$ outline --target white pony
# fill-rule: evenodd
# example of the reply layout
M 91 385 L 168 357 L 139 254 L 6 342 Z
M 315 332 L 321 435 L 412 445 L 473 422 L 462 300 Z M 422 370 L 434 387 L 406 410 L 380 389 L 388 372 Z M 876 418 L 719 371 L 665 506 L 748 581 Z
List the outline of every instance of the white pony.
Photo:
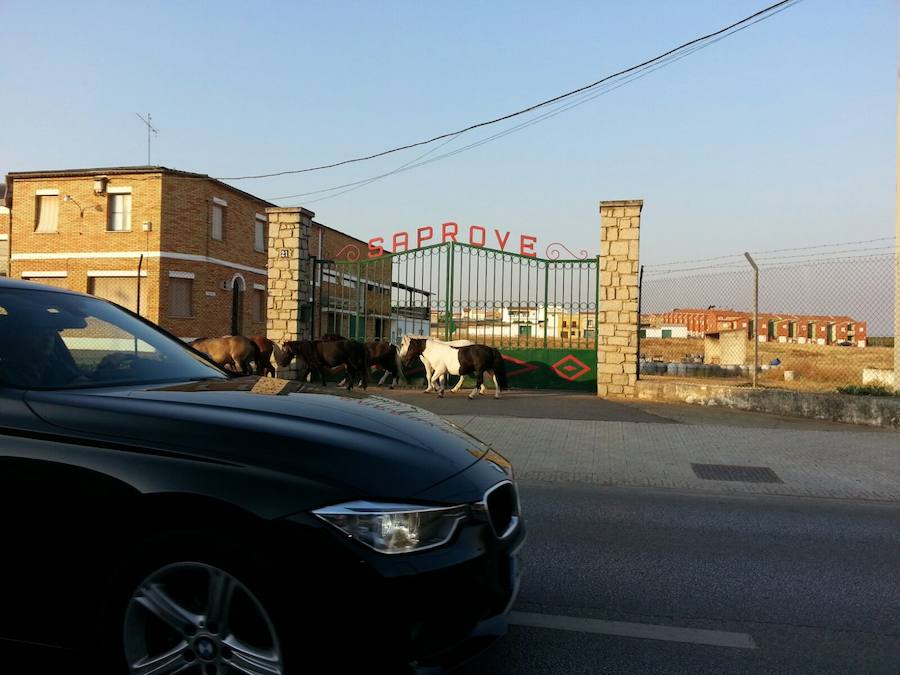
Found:
M 457 347 L 470 346 L 477 343 L 466 339 L 461 339 L 450 341 L 443 341 L 432 337 L 421 335 L 410 335 L 403 336 L 399 354 L 401 361 L 405 358 L 406 351 L 409 346 L 409 340 L 414 339 L 422 339 L 431 340 L 437 343 Z M 432 378 L 434 369 L 424 355 L 420 355 L 420 359 L 426 371 L 426 387 L 423 393 L 429 393 L 436 390 Z M 464 380 L 464 376 L 460 376 L 458 381 L 455 386 L 451 389 L 451 393 L 457 393 L 462 386 Z M 445 389 L 447 382 L 447 373 L 442 376 L 441 386 Z M 483 383 L 479 393 L 484 394 L 486 390 L 486 386 Z M 494 376 L 495 389 L 497 386 L 496 376 Z
M 476 385 L 469 397 L 471 399 L 478 393 L 484 393 L 483 374 L 489 371 L 493 377 L 495 385 L 495 398 L 500 398 L 500 391 L 506 387 L 505 365 L 499 351 L 495 348 L 484 345 L 479 345 L 466 340 L 454 341 L 458 344 L 452 344 L 424 336 L 405 335 L 402 340 L 400 350 L 400 358 L 408 367 L 418 356 L 425 367 L 428 386 L 425 391 L 433 391 L 438 384 L 438 395 L 442 398 L 446 385 L 447 374 L 459 375 L 460 379 L 453 391 L 458 391 L 466 374 L 474 373 L 476 377 Z

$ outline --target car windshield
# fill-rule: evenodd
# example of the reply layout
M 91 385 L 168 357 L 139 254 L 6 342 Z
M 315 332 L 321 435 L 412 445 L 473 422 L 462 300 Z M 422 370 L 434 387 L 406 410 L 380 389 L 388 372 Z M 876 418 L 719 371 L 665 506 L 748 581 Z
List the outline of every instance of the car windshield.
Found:
M 23 389 L 63 389 L 209 379 L 226 379 L 228 375 L 194 353 L 176 339 L 159 331 L 109 302 L 88 297 L 43 290 L 0 288 L 0 385 Z

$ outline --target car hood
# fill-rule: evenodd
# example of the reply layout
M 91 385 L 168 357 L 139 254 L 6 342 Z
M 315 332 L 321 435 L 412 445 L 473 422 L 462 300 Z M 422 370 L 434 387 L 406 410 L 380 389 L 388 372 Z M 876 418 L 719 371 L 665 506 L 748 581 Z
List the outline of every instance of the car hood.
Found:
M 414 406 L 383 397 L 312 388 L 297 382 L 268 378 L 242 378 L 146 386 L 28 392 L 27 401 L 32 410 L 47 423 L 85 435 L 237 464 L 284 472 L 346 488 L 348 492 L 371 498 L 395 499 L 412 496 L 470 467 L 489 450 L 483 443 L 438 416 Z

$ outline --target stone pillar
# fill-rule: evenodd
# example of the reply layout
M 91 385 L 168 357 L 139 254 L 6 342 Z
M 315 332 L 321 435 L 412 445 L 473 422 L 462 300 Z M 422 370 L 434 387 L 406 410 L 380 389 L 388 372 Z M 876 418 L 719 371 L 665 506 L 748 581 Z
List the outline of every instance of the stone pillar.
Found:
M 312 284 L 309 253 L 309 239 L 312 220 L 314 213 L 301 207 L 267 208 L 268 229 L 267 252 L 268 256 L 267 307 L 267 337 L 277 343 L 292 340 L 309 339 L 311 314 L 308 308 L 304 311 L 311 295 Z M 291 373 L 280 373 L 287 377 Z
M 643 200 L 600 201 L 601 229 L 598 334 L 597 374 L 598 396 L 617 396 L 632 397 L 636 395 L 638 351 L 638 282 L 640 217 Z

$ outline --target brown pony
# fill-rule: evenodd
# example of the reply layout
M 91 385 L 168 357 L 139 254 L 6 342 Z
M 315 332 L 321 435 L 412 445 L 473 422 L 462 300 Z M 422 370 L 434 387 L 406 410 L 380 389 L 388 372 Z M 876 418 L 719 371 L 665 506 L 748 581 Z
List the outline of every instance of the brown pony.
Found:
M 253 342 L 257 347 L 259 351 L 259 359 L 257 362 L 257 373 L 260 375 L 267 375 L 276 376 L 276 372 L 275 367 L 271 364 L 273 353 L 275 354 L 276 362 L 280 355 L 281 349 L 272 341 L 262 335 L 249 336 L 249 340 Z
M 191 343 L 191 347 L 205 354 L 216 363 L 224 368 L 233 370 L 242 374 L 253 374 L 254 366 L 260 363 L 259 349 L 255 343 L 243 336 L 233 336 L 229 335 L 218 338 L 199 338 Z

